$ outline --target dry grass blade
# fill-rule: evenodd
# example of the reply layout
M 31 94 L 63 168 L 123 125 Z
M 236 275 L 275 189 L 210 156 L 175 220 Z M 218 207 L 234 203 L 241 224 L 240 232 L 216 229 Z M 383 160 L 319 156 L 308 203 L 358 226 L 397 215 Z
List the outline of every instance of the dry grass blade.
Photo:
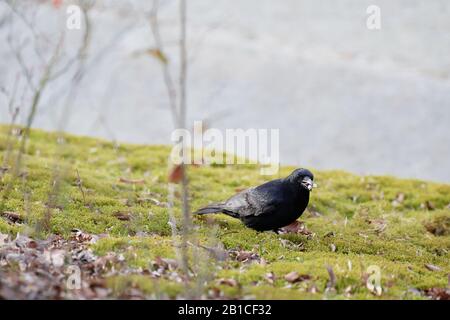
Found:
M 129 184 L 145 184 L 145 180 L 143 179 L 130 179 L 122 177 L 120 177 L 119 180 L 119 182 Z

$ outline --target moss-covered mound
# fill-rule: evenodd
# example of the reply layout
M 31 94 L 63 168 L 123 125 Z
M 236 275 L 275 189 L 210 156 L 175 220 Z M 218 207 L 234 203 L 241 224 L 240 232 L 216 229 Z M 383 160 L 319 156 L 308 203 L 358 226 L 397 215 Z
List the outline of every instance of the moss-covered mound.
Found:
M 194 248 L 190 281 L 176 275 L 179 269 L 171 259 L 176 257 L 168 212 L 167 161 L 170 147 L 121 144 L 95 139 L 65 135 L 63 141 L 57 134 L 33 130 L 27 146 L 21 171 L 13 181 L 15 161 L 21 133 L 18 129 L 9 138 L 8 127 L 0 127 L 0 153 L 2 161 L 0 233 L 14 237 L 18 232 L 39 240 L 55 234 L 69 240 L 75 228 L 89 235 L 100 235 L 98 240 L 87 245 L 96 257 L 105 257 L 111 252 L 121 257 L 120 264 L 132 271 L 106 273 L 101 276 L 114 297 L 133 287 L 147 297 L 176 297 L 185 294 L 187 281 L 193 291 L 198 283 L 202 297 L 299 299 L 348 298 L 358 299 L 428 298 L 427 293 L 439 292 L 448 286 L 450 251 L 449 221 L 450 217 L 450 185 L 414 180 L 403 180 L 392 177 L 360 176 L 340 171 L 314 171 L 319 188 L 312 193 L 309 210 L 300 218 L 309 232 L 280 235 L 270 232 L 259 233 L 246 228 L 238 221 L 223 215 L 193 218 L 196 236 L 190 246 Z M 239 166 L 201 166 L 189 168 L 191 207 L 195 209 L 207 203 L 224 199 L 241 189 L 264 182 L 268 178 L 260 175 L 257 166 L 243 165 Z M 372 270 L 380 270 L 381 294 L 367 289 L 367 282 L 374 284 Z M 220 250 L 226 253 L 227 259 L 210 258 Z M 288 175 L 293 168 L 282 167 L 279 176 Z M 178 191 L 175 189 L 175 201 L 178 207 Z M 7 261 L 0 269 L 7 269 Z M 179 210 L 175 210 L 176 217 L 180 216 Z

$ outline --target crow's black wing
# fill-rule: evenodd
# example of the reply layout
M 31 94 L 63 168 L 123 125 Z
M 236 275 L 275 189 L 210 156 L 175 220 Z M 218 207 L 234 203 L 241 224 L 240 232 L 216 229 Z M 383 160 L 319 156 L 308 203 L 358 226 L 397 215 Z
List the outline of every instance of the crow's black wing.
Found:
M 254 188 L 247 189 L 237 194 L 226 201 L 223 207 L 223 209 L 239 216 L 240 217 L 244 217 L 252 215 L 254 216 L 270 214 L 277 210 L 279 206 L 283 201 L 283 194 L 282 185 L 279 180 L 275 180 Z

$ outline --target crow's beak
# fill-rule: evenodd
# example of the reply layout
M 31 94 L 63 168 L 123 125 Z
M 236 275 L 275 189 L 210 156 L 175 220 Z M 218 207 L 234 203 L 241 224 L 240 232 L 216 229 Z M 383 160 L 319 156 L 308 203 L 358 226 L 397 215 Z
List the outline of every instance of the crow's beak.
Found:
M 310 191 L 312 191 L 313 188 L 317 186 L 313 181 L 312 179 L 308 177 L 304 177 L 301 183 L 303 187 L 304 187 Z

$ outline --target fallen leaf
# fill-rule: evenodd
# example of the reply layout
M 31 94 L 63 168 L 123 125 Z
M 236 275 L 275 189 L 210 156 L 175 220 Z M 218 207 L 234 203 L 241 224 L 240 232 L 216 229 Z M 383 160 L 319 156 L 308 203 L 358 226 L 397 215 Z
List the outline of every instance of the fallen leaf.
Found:
M 9 220 L 10 222 L 15 223 L 19 223 L 23 222 L 23 220 L 20 215 L 19 213 L 10 211 L 5 211 L 1 213 L 1 215 Z
M 428 270 L 433 271 L 440 271 L 443 270 L 439 267 L 431 264 L 425 264 L 425 266 Z
M 435 300 L 450 300 L 450 289 L 440 288 L 431 288 L 425 290 L 425 294 Z
M 71 239 L 81 243 L 86 242 L 92 242 L 93 238 L 93 236 L 78 229 L 73 229 L 71 230 L 72 234 Z
M 234 279 L 230 278 L 226 279 L 224 278 L 220 278 L 222 279 L 218 279 L 217 282 L 220 285 L 227 285 L 231 287 L 236 287 L 238 286 L 238 282 Z
M 310 275 L 300 275 L 298 272 L 294 271 L 292 272 L 291 272 L 286 275 L 285 276 L 285 280 L 289 282 L 290 283 L 294 283 L 303 281 L 312 279 Z
M 38 247 L 38 243 L 36 241 L 32 240 L 27 243 L 27 248 L 34 249 L 36 249 Z
M 113 216 L 122 221 L 129 221 L 131 218 L 129 213 L 123 212 L 115 212 L 113 215 Z
M 155 267 L 164 269 L 165 270 L 174 270 L 178 268 L 178 262 L 174 259 L 162 258 L 158 256 L 157 256 L 154 261 L 153 264 Z
M 295 233 L 309 236 L 313 233 L 308 230 L 307 229 L 303 222 L 297 221 L 295 221 L 289 225 L 282 228 L 280 230 L 282 234 L 285 233 Z
M 172 169 L 169 174 L 168 181 L 171 183 L 178 183 L 182 181 L 184 172 L 184 169 L 182 165 L 178 165 L 173 168 Z
M 239 262 L 245 262 L 260 261 L 261 257 L 260 259 L 259 255 L 251 251 L 234 250 L 230 250 L 229 252 L 229 256 Z

